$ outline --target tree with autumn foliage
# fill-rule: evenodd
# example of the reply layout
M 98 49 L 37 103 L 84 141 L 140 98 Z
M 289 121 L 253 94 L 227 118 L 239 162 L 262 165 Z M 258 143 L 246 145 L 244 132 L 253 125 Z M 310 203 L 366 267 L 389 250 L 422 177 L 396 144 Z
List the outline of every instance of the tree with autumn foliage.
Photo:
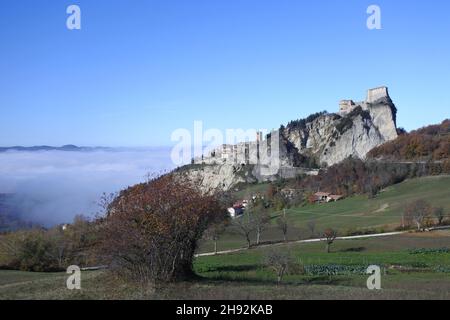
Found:
M 111 269 L 131 279 L 152 284 L 182 280 L 193 275 L 192 264 L 198 241 L 209 225 L 219 217 L 223 217 L 220 213 L 223 209 L 217 200 L 212 196 L 203 194 L 190 184 L 172 175 L 165 175 L 133 187 L 121 192 L 117 198 L 112 202 L 102 223 L 102 232 L 101 251 Z

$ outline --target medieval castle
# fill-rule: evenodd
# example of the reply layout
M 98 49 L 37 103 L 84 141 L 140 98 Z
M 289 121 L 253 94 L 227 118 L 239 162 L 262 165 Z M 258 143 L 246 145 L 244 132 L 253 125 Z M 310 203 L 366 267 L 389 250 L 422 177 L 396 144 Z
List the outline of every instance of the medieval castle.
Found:
M 339 104 L 339 114 L 344 115 L 349 113 L 359 106 L 364 110 L 368 109 L 369 105 L 373 104 L 378 101 L 385 99 L 391 100 L 390 99 L 388 91 L 388 88 L 384 86 L 376 88 L 369 89 L 367 93 L 367 97 L 365 101 L 355 103 L 353 100 L 341 100 Z
M 193 160 L 193 163 L 214 164 L 226 163 L 234 165 L 246 165 L 259 163 L 260 158 L 263 156 L 262 150 L 267 150 L 267 142 L 264 138 L 263 133 L 258 131 L 256 134 L 256 140 L 234 144 L 224 144 L 209 152 L 209 154 Z M 377 88 L 369 89 L 367 93 L 367 97 L 365 101 L 355 102 L 352 100 L 341 100 L 339 104 L 339 115 L 343 116 L 347 115 L 356 108 L 360 106 L 363 110 L 367 110 L 373 105 L 379 103 L 384 103 L 391 100 L 390 99 L 387 87 L 383 86 Z

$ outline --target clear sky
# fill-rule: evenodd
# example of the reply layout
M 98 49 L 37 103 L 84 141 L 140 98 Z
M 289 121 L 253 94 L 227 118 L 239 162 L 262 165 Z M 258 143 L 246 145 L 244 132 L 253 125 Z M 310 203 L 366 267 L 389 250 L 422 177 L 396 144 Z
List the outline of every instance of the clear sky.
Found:
M 0 145 L 56 145 L 153 146 L 170 144 L 171 133 L 178 128 L 193 129 L 193 120 L 203 120 L 205 128 L 276 128 L 281 124 L 321 110 L 336 111 L 340 99 L 349 98 L 362 101 L 368 88 L 383 85 L 389 86 L 391 95 L 399 110 L 398 125 L 410 130 L 424 125 L 439 122 L 449 117 L 450 65 L 450 2 L 446 0 L 417 1 L 391 0 L 309 0 L 1 0 L 0 5 Z M 66 8 L 72 4 L 80 5 L 82 15 L 82 30 L 66 29 Z M 383 30 L 370 30 L 366 27 L 367 7 L 372 4 L 380 5 Z

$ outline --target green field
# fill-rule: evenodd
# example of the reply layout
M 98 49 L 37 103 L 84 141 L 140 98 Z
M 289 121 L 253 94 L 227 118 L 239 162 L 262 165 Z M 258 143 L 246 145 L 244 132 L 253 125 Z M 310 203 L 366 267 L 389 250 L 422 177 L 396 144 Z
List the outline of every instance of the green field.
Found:
M 442 252 L 438 250 L 414 254 L 409 250 L 417 249 L 450 248 L 450 231 L 437 231 L 424 233 L 412 233 L 390 237 L 353 240 L 340 240 L 333 244 L 331 254 L 324 253 L 324 243 L 276 245 L 276 250 L 289 251 L 295 261 L 304 266 L 338 266 L 345 271 L 334 274 L 305 274 L 295 269 L 285 277 L 280 285 L 276 284 L 274 273 L 263 264 L 264 257 L 271 248 L 252 249 L 234 254 L 196 258 L 194 266 L 195 270 L 199 277 L 191 281 L 167 286 L 154 292 L 145 288 L 125 283 L 111 276 L 105 271 L 82 272 L 82 291 L 69 291 L 65 286 L 67 275 L 63 273 L 33 273 L 13 271 L 0 271 L 0 299 L 450 299 L 450 252 Z M 367 275 L 359 273 L 347 273 L 345 268 L 365 268 L 370 264 L 378 264 L 383 270 L 381 291 L 371 291 L 366 288 Z
M 308 222 L 313 220 L 316 224 L 316 233 L 331 227 L 337 229 L 340 235 L 346 235 L 358 231 L 365 231 L 384 232 L 391 231 L 400 225 L 402 214 L 406 203 L 419 199 L 426 199 L 433 207 L 442 206 L 447 214 L 450 215 L 450 176 L 434 176 L 409 180 L 385 189 L 373 200 L 364 195 L 355 196 L 335 203 L 308 205 L 292 208 L 286 210 L 290 224 L 288 235 L 289 240 L 295 240 L 308 238 L 312 236 L 307 226 Z M 219 241 L 218 249 L 222 250 L 245 247 L 245 240 L 231 229 Z M 262 241 L 278 241 L 282 239 L 282 232 L 276 227 L 275 218 L 281 213 L 273 213 L 273 224 L 262 234 Z M 211 242 L 206 241 L 201 244 L 200 252 L 207 252 L 212 251 L 213 246 Z M 250 193 L 255 190 L 261 191 L 263 186 L 252 186 L 250 190 L 239 191 L 241 194 Z

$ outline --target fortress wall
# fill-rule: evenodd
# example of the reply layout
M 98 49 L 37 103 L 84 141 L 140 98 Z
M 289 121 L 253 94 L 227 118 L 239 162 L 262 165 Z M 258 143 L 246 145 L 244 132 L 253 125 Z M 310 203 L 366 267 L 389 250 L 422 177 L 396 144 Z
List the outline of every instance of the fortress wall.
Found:
M 388 88 L 386 87 L 378 87 L 380 88 L 376 88 L 368 90 L 367 97 L 367 101 L 368 103 L 372 103 L 382 98 L 389 97 L 388 90 Z

